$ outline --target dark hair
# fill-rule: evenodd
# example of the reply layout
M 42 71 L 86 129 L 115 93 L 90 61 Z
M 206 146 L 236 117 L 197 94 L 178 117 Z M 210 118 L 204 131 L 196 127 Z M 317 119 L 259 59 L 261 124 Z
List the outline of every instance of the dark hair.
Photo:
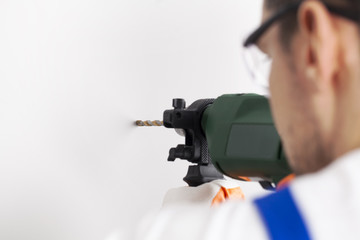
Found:
M 289 44 L 293 35 L 295 34 L 298 29 L 297 26 L 297 14 L 290 13 L 281 19 L 280 32 L 280 39 L 284 47 L 287 49 L 289 48 Z M 307 0 L 265 0 L 265 6 L 269 11 L 275 12 L 286 6 L 290 4 L 302 2 Z M 359 10 L 360 15 L 360 0 L 320 0 L 322 2 L 330 4 L 348 9 Z M 360 26 L 360 22 L 358 25 Z

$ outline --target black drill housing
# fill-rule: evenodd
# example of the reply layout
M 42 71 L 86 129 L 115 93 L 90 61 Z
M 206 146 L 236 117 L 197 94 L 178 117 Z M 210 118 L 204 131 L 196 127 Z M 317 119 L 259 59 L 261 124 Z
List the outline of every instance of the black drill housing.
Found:
M 173 105 L 174 109 L 164 111 L 163 120 L 165 128 L 171 128 L 178 129 L 184 133 L 185 137 L 185 144 L 181 144 L 174 148 L 170 148 L 168 161 L 174 161 L 178 158 L 197 164 L 189 166 L 187 174 L 183 179 L 189 186 L 198 186 L 204 183 L 219 179 L 224 179 L 223 175 L 212 164 L 207 142 L 201 124 L 202 115 L 206 108 L 214 102 L 214 99 L 207 99 L 197 100 L 186 109 L 186 103 L 184 99 L 173 99 Z

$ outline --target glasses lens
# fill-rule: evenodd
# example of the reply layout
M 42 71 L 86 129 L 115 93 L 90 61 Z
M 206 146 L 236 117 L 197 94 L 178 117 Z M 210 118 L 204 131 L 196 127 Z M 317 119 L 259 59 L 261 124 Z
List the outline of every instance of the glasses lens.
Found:
M 252 77 L 256 84 L 266 90 L 268 90 L 269 86 L 269 80 L 271 68 L 272 60 L 270 57 L 263 52 L 254 44 L 254 45 L 249 46 L 244 49 L 244 58 L 246 66 L 248 69 Z

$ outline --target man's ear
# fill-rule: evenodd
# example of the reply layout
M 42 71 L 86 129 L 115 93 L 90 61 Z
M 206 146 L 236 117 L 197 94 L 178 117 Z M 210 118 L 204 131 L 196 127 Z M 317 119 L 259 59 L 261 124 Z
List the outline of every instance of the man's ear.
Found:
M 326 86 L 332 82 L 333 78 L 337 73 L 339 64 L 338 53 L 338 34 L 335 27 L 333 17 L 322 3 L 318 1 L 305 1 L 301 6 L 298 13 L 298 22 L 301 36 L 304 42 L 306 54 L 303 64 L 305 68 L 305 75 L 309 80 L 313 80 L 317 87 Z

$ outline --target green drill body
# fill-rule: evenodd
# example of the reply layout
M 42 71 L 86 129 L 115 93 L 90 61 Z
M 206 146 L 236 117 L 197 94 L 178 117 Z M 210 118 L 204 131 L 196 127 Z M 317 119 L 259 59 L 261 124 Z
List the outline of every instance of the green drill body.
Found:
M 238 179 L 242 177 L 259 177 L 265 180 L 276 183 L 281 179 L 291 173 L 291 171 L 287 163 L 280 138 L 275 128 L 271 114 L 268 101 L 265 97 L 254 94 L 227 94 L 219 97 L 210 105 L 206 109 L 203 114 L 201 123 L 208 145 L 209 150 L 213 164 L 219 171 L 228 176 Z

